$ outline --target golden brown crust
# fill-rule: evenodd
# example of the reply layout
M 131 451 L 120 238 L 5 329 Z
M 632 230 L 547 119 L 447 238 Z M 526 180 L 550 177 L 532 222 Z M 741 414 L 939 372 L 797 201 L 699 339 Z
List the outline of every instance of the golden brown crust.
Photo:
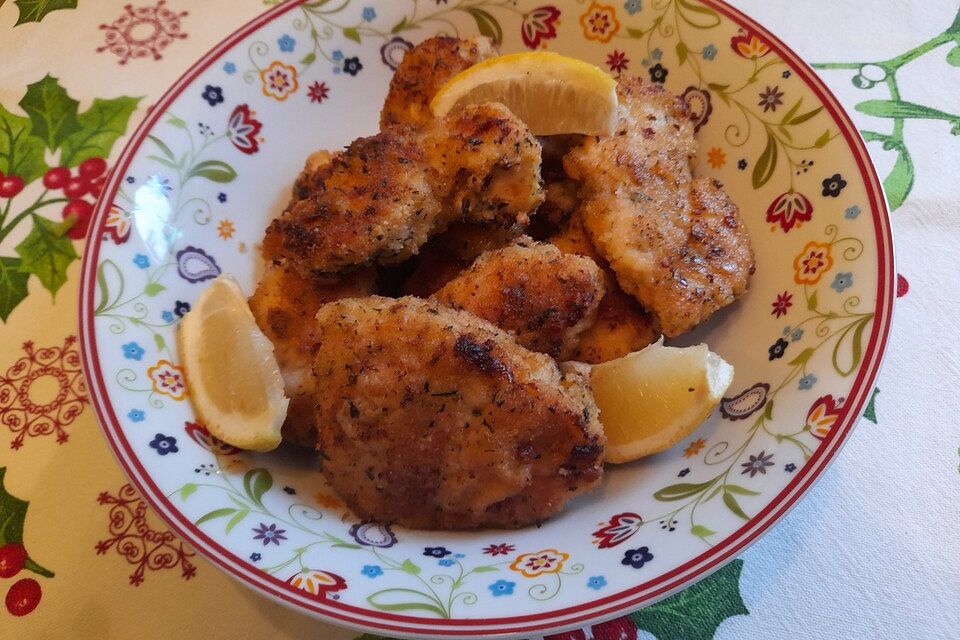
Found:
M 317 172 L 311 193 L 294 203 L 267 228 L 263 251 L 269 260 L 286 260 L 305 275 L 312 273 L 330 273 L 358 265 L 398 263 L 416 253 L 429 237 L 454 221 L 495 221 L 502 224 L 525 223 L 543 199 L 539 170 L 540 146 L 524 124 L 500 104 L 485 104 L 472 106 L 419 130 L 403 127 L 388 129 L 374 136 L 358 139 Z
M 509 245 L 523 234 L 523 228 L 516 224 L 505 228 L 494 224 L 454 223 L 445 231 L 433 237 L 413 259 L 416 263 L 412 271 L 404 280 L 402 288 L 404 295 L 411 295 L 427 299 L 456 277 L 484 252 L 501 248 Z
M 580 182 L 583 201 L 580 211 L 591 240 L 616 273 L 620 286 L 656 316 L 665 335 L 674 336 L 689 330 L 744 293 L 755 266 L 748 232 L 740 220 L 739 211 L 717 183 L 693 178 L 689 163 L 696 151 L 692 125 L 682 101 L 658 87 L 635 79 L 619 81 L 620 113 L 618 132 L 612 137 L 589 139 L 565 157 L 565 166 L 569 175 Z
M 375 274 L 371 268 L 343 276 L 335 276 L 319 279 L 307 279 L 291 268 L 281 265 L 267 264 L 264 274 L 249 302 L 250 308 L 258 325 L 271 341 L 284 379 L 285 393 L 290 400 L 287 415 L 282 431 L 283 438 L 305 447 L 314 448 L 316 444 L 316 432 L 313 411 L 314 380 L 312 370 L 313 357 L 318 345 L 315 316 L 317 311 L 323 303 L 343 298 L 368 295 L 374 291 Z
M 515 335 L 520 345 L 555 358 L 569 358 L 575 351 L 581 333 L 593 323 L 604 289 L 602 272 L 592 260 L 582 256 L 563 253 L 553 245 L 535 242 L 525 236 L 514 245 L 482 254 L 469 268 L 434 294 L 433 298 L 456 309 L 468 311 Z
M 453 77 L 473 65 L 498 54 L 489 39 L 482 37 L 467 39 L 438 36 L 424 41 L 405 54 L 391 81 L 389 91 L 381 113 L 380 124 L 382 129 L 401 124 L 420 126 L 432 119 L 429 103 L 442 86 Z
M 358 515 L 419 528 L 465 529 L 484 526 L 518 527 L 542 521 L 561 509 L 566 500 L 595 486 L 601 477 L 604 438 L 585 379 L 574 374 L 564 377 L 551 359 L 518 346 L 511 336 L 471 314 L 414 298 L 391 299 L 372 297 L 326 303 L 317 315 L 322 348 L 313 363 L 318 382 L 315 396 L 325 477 Z
M 598 254 L 587 235 L 579 215 L 575 214 L 569 218 L 562 231 L 548 240 L 564 252 L 586 256 L 594 260 L 602 271 L 605 293 L 599 304 L 595 320 L 580 336 L 579 344 L 571 357 L 578 361 L 595 364 L 618 358 L 639 350 L 659 339 L 660 335 L 653 320 L 636 300 L 621 289 L 612 270 Z

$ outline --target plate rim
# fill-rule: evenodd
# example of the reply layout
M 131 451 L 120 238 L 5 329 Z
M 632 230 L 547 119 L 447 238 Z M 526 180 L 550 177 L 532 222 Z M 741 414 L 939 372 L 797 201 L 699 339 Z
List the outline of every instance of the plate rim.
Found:
M 866 350 L 871 359 L 861 364 L 837 424 L 800 471 L 766 506 L 738 529 L 696 557 L 662 575 L 619 592 L 575 605 L 533 614 L 505 617 L 430 619 L 373 610 L 334 601 L 319 602 L 295 595 L 283 581 L 252 569 L 191 522 L 169 501 L 137 459 L 109 402 L 99 361 L 93 315 L 97 264 L 103 239 L 99 231 L 128 167 L 146 137 L 173 101 L 224 53 L 257 30 L 307 0 L 287 0 L 238 27 L 189 67 L 157 100 L 125 144 L 95 210 L 84 247 L 78 297 L 80 349 L 91 401 L 102 433 L 128 478 L 164 522 L 213 564 L 247 586 L 297 610 L 332 623 L 370 631 L 428 638 L 475 636 L 521 637 L 525 634 L 581 627 L 653 604 L 715 572 L 759 539 L 804 497 L 838 455 L 864 411 L 886 353 L 894 311 L 895 254 L 890 214 L 881 182 L 861 136 L 846 110 L 812 68 L 768 29 L 724 0 L 698 0 L 736 23 L 759 34 L 817 96 L 839 128 L 866 188 L 874 227 L 878 259 L 876 315 Z

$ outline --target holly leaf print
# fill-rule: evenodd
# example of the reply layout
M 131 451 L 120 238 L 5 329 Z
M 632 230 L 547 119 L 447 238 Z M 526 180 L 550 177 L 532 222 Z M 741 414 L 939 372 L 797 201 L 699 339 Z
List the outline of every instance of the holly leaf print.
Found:
M 0 545 L 11 543 L 23 543 L 23 528 L 29 503 L 8 493 L 4 485 L 4 478 L 6 471 L 6 467 L 0 467 Z M 53 577 L 53 573 L 38 564 L 28 557 L 25 563 L 25 568 L 46 577 Z
M 29 184 L 43 175 L 47 169 L 44 157 L 44 143 L 36 137 L 30 135 L 31 123 L 28 118 L 16 115 L 7 110 L 4 106 L 0 104 L 0 170 L 6 175 L 13 175 L 21 177 L 25 183 Z
M 22 270 L 22 262 L 20 258 L 1 256 L 0 261 L 0 319 L 6 322 L 10 314 L 28 294 L 27 285 L 29 274 Z
M 39 22 L 49 13 L 57 10 L 66 9 L 74 9 L 77 5 L 77 0 L 14 0 L 19 9 L 19 17 L 15 27 L 28 22 Z
M 57 223 L 32 213 L 33 227 L 25 239 L 14 249 L 22 259 L 21 270 L 36 275 L 46 289 L 53 294 L 67 281 L 67 268 L 78 256 L 71 241 L 65 234 L 71 223 L 67 222 Z
M 633 613 L 630 617 L 638 628 L 650 632 L 659 640 L 712 640 L 720 624 L 729 617 L 749 614 L 740 594 L 739 582 L 743 561 L 738 559 L 731 562 L 708 577 L 669 598 Z
M 42 80 L 27 86 L 27 91 L 19 104 L 29 117 L 32 126 L 31 135 L 41 139 L 49 149 L 56 150 L 65 138 L 80 128 L 77 116 L 79 102 L 70 97 L 57 79 L 48 74 Z
M 66 166 L 73 167 L 92 157 L 108 158 L 116 141 L 126 133 L 130 118 L 141 99 L 123 96 L 112 99 L 95 99 L 90 108 L 78 115 L 79 129 L 64 140 L 62 148 L 61 162 Z
M 879 388 L 875 388 L 872 393 L 871 397 L 865 410 L 863 416 L 866 419 L 877 425 L 877 422 L 875 404 L 877 395 L 881 392 Z

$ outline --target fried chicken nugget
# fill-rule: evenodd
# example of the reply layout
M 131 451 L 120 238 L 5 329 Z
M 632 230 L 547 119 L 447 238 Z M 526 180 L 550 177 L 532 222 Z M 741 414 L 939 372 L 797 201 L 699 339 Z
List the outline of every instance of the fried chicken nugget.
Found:
M 569 358 L 576 350 L 581 333 L 594 322 L 599 304 L 604 295 L 603 275 L 599 267 L 589 258 L 573 254 L 564 254 L 554 245 L 536 242 L 524 236 L 511 246 L 484 253 L 465 271 L 434 294 L 433 299 L 459 310 L 468 311 L 515 335 L 520 346 L 557 358 Z
M 372 263 L 395 264 L 416 253 L 432 234 L 439 232 L 455 221 L 497 222 L 506 226 L 527 221 L 544 199 L 540 179 L 540 145 L 526 126 L 501 104 L 473 105 L 454 115 L 433 121 L 421 129 L 394 127 L 373 136 L 356 140 L 321 169 L 314 192 L 296 202 L 268 226 L 264 242 L 264 256 L 272 260 L 287 260 L 307 276 L 310 272 L 331 273 L 350 267 Z
M 587 234 L 579 215 L 573 214 L 560 232 L 547 240 L 566 254 L 576 254 L 590 258 L 601 268 L 605 293 L 599 304 L 594 322 L 580 334 L 578 347 L 570 356 L 573 360 L 593 364 L 609 361 L 639 350 L 656 341 L 660 336 L 653 320 L 632 296 L 625 293 L 620 287 L 612 270 L 598 254 Z
M 420 126 L 434 119 L 428 104 L 443 85 L 456 75 L 477 63 L 497 55 L 497 51 L 487 37 L 476 37 L 467 39 L 439 36 L 425 40 L 406 53 L 397 68 L 381 113 L 380 124 L 382 129 L 401 124 Z
M 314 379 L 312 365 L 318 342 L 315 315 L 323 303 L 343 298 L 366 296 L 374 291 L 376 273 L 370 268 L 342 276 L 307 279 L 289 266 L 268 264 L 261 280 L 248 302 L 257 324 L 272 342 L 284 382 L 285 394 L 290 400 L 287 416 L 282 428 L 282 437 L 304 447 L 315 448 L 317 439 L 313 406 Z
M 319 338 L 323 345 L 314 362 L 317 385 L 315 398 L 323 471 L 328 481 L 358 515 L 418 528 L 468 529 L 478 527 L 519 527 L 542 521 L 560 510 L 568 499 L 594 488 L 601 478 L 605 439 L 586 378 L 574 372 L 564 376 L 550 357 L 523 349 L 509 334 L 471 314 L 415 298 L 388 299 L 377 296 L 326 303 L 317 314 Z
M 425 298 L 429 297 L 455 278 L 485 251 L 498 249 L 509 245 L 523 234 L 523 228 L 518 225 L 506 227 L 491 224 L 455 223 L 442 233 L 431 238 L 414 259 L 417 265 L 405 280 L 402 288 L 404 294 Z
M 716 182 L 693 178 L 689 162 L 696 152 L 692 123 L 683 102 L 660 87 L 635 79 L 619 81 L 620 110 L 618 130 L 614 136 L 589 139 L 566 156 L 563 162 L 569 176 L 579 181 L 583 202 L 580 211 L 591 240 L 616 273 L 619 284 L 658 318 L 663 333 L 672 337 L 689 330 L 744 293 L 755 265 L 750 239 L 737 208 Z

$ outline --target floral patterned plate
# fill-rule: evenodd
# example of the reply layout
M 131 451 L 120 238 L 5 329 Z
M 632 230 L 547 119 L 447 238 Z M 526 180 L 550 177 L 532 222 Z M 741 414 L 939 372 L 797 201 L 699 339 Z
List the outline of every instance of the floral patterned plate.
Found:
M 523 637 L 610 618 L 660 599 L 719 568 L 767 530 L 806 492 L 839 450 L 869 398 L 887 335 L 892 311 L 893 256 L 888 216 L 877 177 L 857 132 L 835 99 L 802 61 L 763 28 L 718 0 L 575 0 L 545 4 L 543 0 L 315 0 L 280 4 L 224 41 L 189 70 L 156 105 L 126 148 L 99 204 L 84 258 L 80 321 L 85 367 L 104 434 L 133 482 L 176 531 L 225 571 L 265 594 L 329 621 L 393 635 L 436 637 L 492 635 Z M 758 268 L 748 295 L 685 342 L 705 341 L 736 366 L 736 381 L 719 409 L 692 437 L 666 453 L 609 471 L 603 486 L 539 528 L 516 531 L 428 532 L 358 521 L 325 484 L 311 458 L 290 449 L 263 455 L 246 455 L 212 437 L 192 414 L 175 340 L 176 324 L 205 285 L 220 273 L 231 273 L 251 292 L 258 268 L 257 247 L 268 219 L 280 210 L 306 154 L 318 148 L 335 148 L 377 129 L 377 114 L 393 70 L 412 43 L 438 33 L 472 35 L 480 32 L 501 42 L 503 51 L 545 48 L 586 59 L 616 74 L 637 74 L 681 94 L 694 114 L 702 152 L 696 169 L 723 182 L 742 209 L 757 251 Z

